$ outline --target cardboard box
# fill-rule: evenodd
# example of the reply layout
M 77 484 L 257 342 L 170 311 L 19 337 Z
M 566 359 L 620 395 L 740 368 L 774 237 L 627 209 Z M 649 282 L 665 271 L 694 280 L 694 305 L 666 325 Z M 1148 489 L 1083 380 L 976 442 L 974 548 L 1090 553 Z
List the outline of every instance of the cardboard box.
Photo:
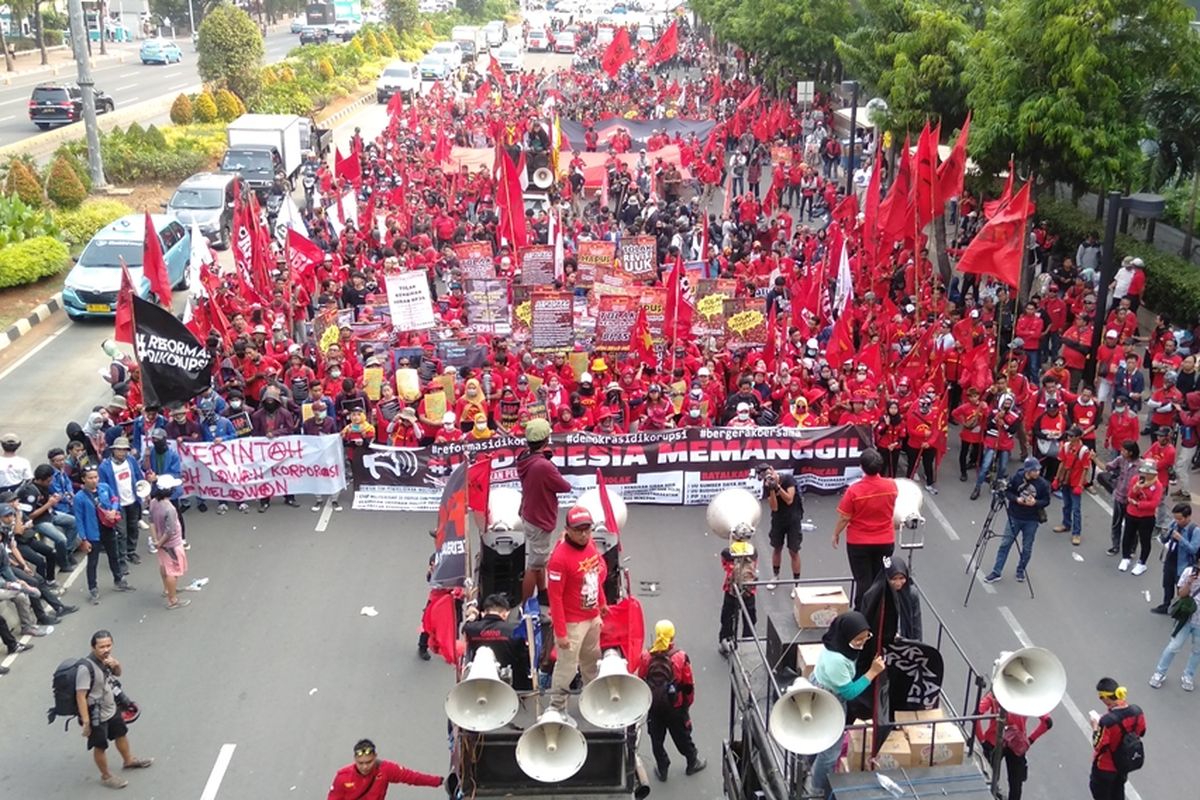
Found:
M 797 671 L 807 678 L 811 678 L 814 669 L 818 659 L 825 648 L 822 644 L 817 643 L 797 644 Z
M 852 771 L 867 771 L 895 769 L 911 765 L 911 746 L 901 729 L 893 730 L 875 755 L 870 755 L 874 745 L 874 729 L 850 731 L 850 739 L 848 752 L 846 758 Z
M 793 589 L 794 615 L 798 626 L 802 629 L 827 629 L 835 617 L 850 610 L 850 600 L 841 586 L 798 586 Z
M 950 723 L 936 725 L 926 724 L 910 726 L 905 729 L 910 745 L 910 765 L 916 767 L 930 766 L 931 762 L 935 765 L 957 765 L 963 763 L 965 752 L 965 738 L 957 724 Z M 931 715 L 940 711 L 916 712 Z M 929 716 L 928 719 L 935 719 L 940 717 Z

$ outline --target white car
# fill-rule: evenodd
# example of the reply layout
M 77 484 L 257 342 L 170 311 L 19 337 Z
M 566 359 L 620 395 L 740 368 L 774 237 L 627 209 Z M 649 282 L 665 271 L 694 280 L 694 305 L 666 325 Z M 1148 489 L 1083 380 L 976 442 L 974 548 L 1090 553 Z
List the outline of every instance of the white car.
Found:
M 549 50 L 551 46 L 549 37 L 545 30 L 536 29 L 530 31 L 527 36 L 526 45 L 528 51 L 532 52 L 545 51 Z
M 576 48 L 576 38 L 574 33 L 563 31 L 557 36 L 554 42 L 554 52 L 570 54 L 575 52 Z
M 408 62 L 398 61 L 390 64 L 384 69 L 377 82 L 376 93 L 378 103 L 387 102 L 393 95 L 399 94 L 406 99 L 416 96 L 420 90 L 420 75 L 416 66 Z
M 503 71 L 507 73 L 520 71 L 522 67 L 523 55 L 520 46 L 511 42 L 502 45 L 494 55 Z
M 459 70 L 463 63 L 463 52 L 458 43 L 451 41 L 445 41 L 435 44 L 428 54 L 435 55 L 443 59 L 446 64 L 449 71 L 452 72 Z
M 505 23 L 500 20 L 494 20 L 487 23 L 484 27 L 486 37 L 489 47 L 499 47 L 507 41 L 507 29 Z
M 430 52 L 425 55 L 419 64 L 419 73 L 422 80 L 428 79 L 433 80 L 442 80 L 448 77 L 450 72 L 445 61 L 442 57 Z
M 638 27 L 636 37 L 638 41 L 654 42 L 656 38 L 654 27 L 650 25 L 644 24 Z

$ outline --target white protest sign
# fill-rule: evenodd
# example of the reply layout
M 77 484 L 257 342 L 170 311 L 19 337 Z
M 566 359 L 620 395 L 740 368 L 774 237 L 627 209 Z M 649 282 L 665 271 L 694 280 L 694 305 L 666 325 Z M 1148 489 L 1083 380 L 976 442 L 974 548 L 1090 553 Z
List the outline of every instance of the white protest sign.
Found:
M 181 461 L 184 492 L 213 500 L 237 502 L 288 494 L 334 494 L 346 488 L 343 445 L 340 436 L 331 434 L 319 436 L 246 437 L 219 443 L 180 441 L 178 449 Z
M 385 277 L 387 296 L 393 328 L 399 332 L 430 329 L 434 327 L 436 323 L 428 280 L 424 271 L 415 270 L 396 274 L 390 274 Z

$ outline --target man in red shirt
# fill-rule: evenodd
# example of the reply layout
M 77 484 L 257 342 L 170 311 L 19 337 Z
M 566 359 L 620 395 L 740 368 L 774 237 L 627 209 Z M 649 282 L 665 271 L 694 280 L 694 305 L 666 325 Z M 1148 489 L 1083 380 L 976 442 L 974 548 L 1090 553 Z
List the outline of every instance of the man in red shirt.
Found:
M 1086 476 L 1091 475 L 1092 451 L 1082 442 L 1083 432 L 1079 426 L 1071 426 L 1067 432 L 1068 441 L 1061 449 L 1059 455 L 1059 466 L 1051 486 L 1052 490 L 1062 489 L 1063 510 L 1062 524 L 1054 527 L 1055 532 L 1064 532 L 1070 529 L 1072 534 L 1072 544 L 1078 546 L 1081 542 L 1081 500 Z
M 1140 737 L 1144 737 L 1147 731 L 1145 715 L 1138 706 L 1126 702 L 1127 693 L 1125 687 L 1119 685 L 1115 679 L 1104 677 L 1098 683 L 1096 687 L 1099 698 L 1106 708 L 1106 714 L 1092 717 L 1093 741 L 1094 748 L 1089 787 L 1093 800 L 1124 800 L 1127 773 L 1118 770 L 1113 756 L 1127 732 L 1135 733 Z
M 597 676 L 600 656 L 601 617 L 609 612 L 603 588 L 607 575 L 607 566 L 592 541 L 593 518 L 586 508 L 576 505 L 568 511 L 563 538 L 556 545 L 546 566 L 551 621 L 553 625 L 557 655 L 551 683 L 552 706 L 565 712 L 568 688 L 579 671 L 585 685 Z
M 898 492 L 896 481 L 881 476 L 884 464 L 883 456 L 874 448 L 868 448 L 860 455 L 860 465 L 865 477 L 847 488 L 837 508 L 838 518 L 832 538 L 833 547 L 837 549 L 842 533 L 846 533 L 847 555 L 851 572 L 855 580 L 855 608 L 859 605 L 862 594 L 872 585 L 883 567 L 883 557 L 893 555 L 895 542 L 894 510 Z
M 390 784 L 401 783 L 418 786 L 437 787 L 443 784 L 443 777 L 409 769 L 394 762 L 378 759 L 375 745 L 370 739 L 361 739 L 354 747 L 355 763 L 342 767 L 335 776 L 326 800 L 384 800 Z

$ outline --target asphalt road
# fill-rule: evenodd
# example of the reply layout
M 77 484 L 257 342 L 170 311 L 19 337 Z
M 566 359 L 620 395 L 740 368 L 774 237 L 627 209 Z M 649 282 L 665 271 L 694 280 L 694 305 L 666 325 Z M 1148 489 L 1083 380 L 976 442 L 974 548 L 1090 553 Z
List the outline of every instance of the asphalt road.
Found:
M 183 52 L 183 61 L 168 66 L 143 64 L 137 60 L 135 47 L 125 63 L 105 63 L 92 70 L 96 87 L 112 97 L 118 109 L 166 95 L 173 95 L 199 85 L 200 79 L 196 70 L 196 53 L 190 39 L 180 39 L 179 44 Z M 15 78 L 12 85 L 0 88 L 0 145 L 10 144 L 41 132 L 28 118 L 27 107 L 33 86 L 44 82 L 73 81 L 75 76 L 63 73 L 57 76 L 35 73 Z M 298 44 L 298 36 L 288 32 L 288 27 L 268 32 L 265 42 L 264 63 L 270 64 L 280 60 Z
M 43 725 L 51 672 L 62 659 L 84 655 L 93 629 L 112 630 L 127 690 L 144 709 L 130 736 L 136 753 L 157 758 L 153 770 L 131 774 L 126 797 L 246 800 L 323 797 L 334 771 L 351 760 L 350 745 L 362 735 L 376 739 L 386 756 L 423 771 L 444 772 L 448 764 L 442 702 L 453 678 L 447 664 L 417 660 L 414 643 L 425 596 L 424 574 L 432 515 L 353 512 L 314 514 L 278 505 L 265 514 L 189 515 L 191 578 L 211 578 L 189 608 L 172 614 L 162 609 L 153 562 L 134 568 L 132 594 L 114 594 L 102 577 L 103 602 L 69 618 L 31 653 L 2 661 L 14 670 L 0 680 L 0 718 L 5 721 L 5 746 L 0 749 L 0 797 L 107 798 L 76 729 Z M 986 670 L 999 653 L 1031 642 L 1054 650 L 1068 668 L 1068 700 L 1054 712 L 1056 727 L 1031 750 L 1026 799 L 1055 800 L 1085 797 L 1090 748 L 1084 716 L 1099 704 L 1091 688 L 1102 674 L 1117 677 L 1148 714 L 1147 768 L 1135 775 L 1128 798 L 1154 800 L 1186 796 L 1179 787 L 1194 744 L 1193 697 L 1179 689 L 1180 656 L 1164 689 L 1153 691 L 1145 684 L 1169 632 L 1169 620 L 1148 614 L 1147 590 L 1158 600 L 1158 560 L 1144 577 L 1118 573 L 1105 552 L 1109 512 L 1092 496 L 1084 498 L 1084 546 L 1076 548 L 1043 525 L 1030 572 L 1038 597 L 1010 578 L 994 586 L 976 585 L 969 607 L 962 607 L 968 579 L 962 572 L 987 510 L 984 500 L 968 501 L 969 484 L 957 482 L 952 453 L 942 471 L 941 494 L 926 500 L 925 547 L 914 555 L 914 575 L 933 606 L 925 608 L 927 639 L 934 629 L 933 610 L 942 616 L 976 668 Z M 696 668 L 699 700 L 694 712 L 697 741 L 711 767 L 687 779 L 677 767 L 667 785 L 654 784 L 654 797 L 675 800 L 720 797 L 719 746 L 727 724 L 727 666 L 715 650 L 721 571 L 716 557 L 723 543 L 704 533 L 703 508 L 632 507 L 623 542 L 635 588 L 654 583 L 655 591 L 639 589 L 649 630 L 660 617 L 672 618 Z M 95 371 L 108 363 L 97 344 L 112 331 L 108 324 L 72 324 L 60 319 L 47 323 L 0 354 L 0 421 L 25 439 L 24 454 L 37 463 L 47 447 L 61 443 L 66 421 L 80 418 L 108 392 Z M 846 575 L 844 551 L 829 547 L 836 498 L 808 497 L 806 515 L 817 524 L 803 547 L 805 577 Z M 383 121 L 383 108 L 371 106 L 342 124 L 340 138 L 359 124 L 367 136 Z M 787 611 L 784 591 L 760 592 L 760 621 L 770 608 Z M 947 684 L 962 685 L 963 669 L 947 654 Z M 437 798 L 437 791 L 410 789 L 392 796 Z M 67 597 L 84 602 L 78 578 Z M 213 770 L 224 747 L 227 770 Z M 378 617 L 361 616 L 363 606 L 375 606 Z M 758 544 L 765 551 L 765 519 Z

